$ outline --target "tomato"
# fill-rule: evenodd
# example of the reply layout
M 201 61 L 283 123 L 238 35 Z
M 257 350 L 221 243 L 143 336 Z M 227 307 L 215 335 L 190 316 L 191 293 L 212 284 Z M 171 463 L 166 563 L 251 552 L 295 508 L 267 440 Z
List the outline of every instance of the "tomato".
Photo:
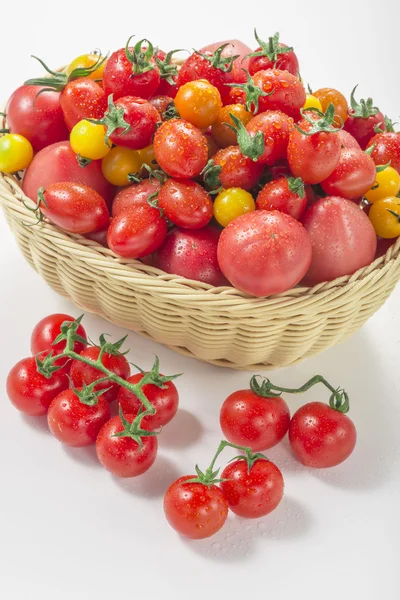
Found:
M 99 461 L 103 466 L 114 475 L 118 477 L 135 477 L 140 475 L 147 471 L 153 464 L 157 456 L 158 442 L 156 436 L 144 436 L 140 438 L 142 444 L 140 447 L 139 442 L 128 435 L 120 437 L 118 434 L 124 431 L 125 427 L 121 420 L 120 416 L 115 416 L 106 423 L 99 432 L 96 442 L 96 450 Z M 133 415 L 125 415 L 125 419 L 130 423 L 134 420 Z M 143 424 L 142 429 L 147 429 Z
M 287 71 L 283 71 L 276 69 L 267 69 L 269 70 L 258 71 L 253 77 L 254 85 L 259 87 L 262 91 L 269 95 L 259 97 L 259 114 L 268 110 L 278 110 L 297 120 L 300 116 L 300 110 L 304 105 L 306 98 L 306 94 L 303 86 L 299 79 Z
M 218 150 L 218 146 L 216 144 L 214 140 L 211 136 L 211 132 L 209 128 L 205 133 L 208 149 L 208 158 L 210 159 L 216 154 Z
M 166 173 L 172 177 L 185 179 L 195 177 L 200 174 L 206 165 L 208 157 L 208 148 L 206 139 L 199 129 L 186 121 L 178 119 L 172 119 L 162 124 L 158 129 L 154 138 L 154 149 L 156 160 L 159 165 Z
M 189 179 L 185 180 L 168 179 L 160 188 L 158 198 L 158 204 L 168 220 L 180 227 L 192 229 L 199 229 L 206 226 L 210 221 L 213 215 L 213 204 L 210 196 L 201 185 Z
M 175 98 L 175 105 L 181 118 L 186 120 L 199 128 L 203 129 L 209 127 L 215 122 L 222 107 L 221 97 L 218 89 L 205 80 L 201 79 L 194 81 L 190 81 L 180 87 Z
M 140 158 L 142 162 L 142 166 L 146 165 L 150 168 L 155 168 L 156 162 L 153 143 L 143 148 L 138 151 Z M 142 168 L 142 170 L 144 174 L 148 174 L 146 170 Z
M 250 190 L 257 184 L 263 172 L 264 168 L 262 164 L 254 161 L 243 154 L 238 146 L 230 146 L 220 150 L 213 156 L 213 163 L 222 168 L 218 176 L 222 187 L 226 189 L 235 187 L 245 190 Z
M 371 263 L 374 259 L 376 248 L 376 235 L 367 216 L 355 203 L 339 197 L 326 197 L 319 200 L 308 208 L 303 219 L 303 224 L 310 237 L 313 251 L 310 268 L 304 280 L 307 285 L 312 285 L 347 275 L 351 275 L 359 269 Z
M 168 273 L 174 274 L 185 278 L 203 282 L 212 285 L 217 286 L 226 285 L 226 280 L 222 274 L 217 261 L 217 249 L 219 236 L 219 232 L 216 228 L 209 226 L 198 230 L 174 229 L 169 233 L 164 243 L 156 253 L 154 261 L 154 266 Z
M 237 144 L 237 140 L 236 133 L 226 124 L 234 125 L 234 124 L 229 114 L 234 114 L 245 126 L 253 117 L 252 113 L 246 110 L 242 104 L 230 104 L 221 108 L 214 123 L 212 125 L 211 130 L 211 134 L 217 145 L 221 148 L 225 148 L 229 146 L 233 146 Z
M 376 232 L 376 234 L 383 238 L 388 239 L 395 238 L 400 236 L 400 198 L 396 197 L 390 197 L 374 202 L 369 212 L 369 218 Z
M 156 109 L 147 101 L 142 98 L 127 96 L 121 98 L 114 104 L 111 97 L 109 100 L 108 110 L 101 122 L 107 127 L 107 135 L 112 143 L 122 147 L 126 147 L 135 150 L 143 149 L 151 143 L 156 129 L 157 123 L 162 119 Z
M 60 92 L 52 91 L 36 95 L 44 89 L 44 86 L 23 85 L 16 90 L 9 99 L 6 107 L 7 121 L 8 127 L 11 133 L 16 133 L 21 135 L 29 140 L 35 152 L 37 152 L 47 146 L 60 141 L 68 139 L 68 130 L 65 124 L 63 112 L 60 103 Z
M 105 228 L 109 222 L 109 212 L 105 201 L 96 191 L 82 184 L 67 182 L 65 183 L 56 183 L 48 186 L 46 190 L 39 191 L 40 209 L 45 216 L 53 223 L 65 231 L 72 233 L 84 234 Z
M 186 481 L 197 477 L 188 475 L 180 478 L 169 487 L 164 498 L 164 510 L 167 520 L 173 529 L 185 537 L 192 539 L 203 539 L 211 536 L 221 529 L 225 522 L 228 514 L 228 504 L 220 488 L 215 485 L 207 486 L 200 483 L 186 483 Z
M 339 129 L 341 130 L 338 130 L 338 136 L 340 140 L 341 144 L 341 147 L 347 149 L 352 149 L 361 150 L 361 148 L 359 144 L 355 138 L 349 133 L 343 129 Z
M 73 151 L 81 157 L 93 160 L 101 159 L 111 150 L 111 144 L 105 140 L 106 128 L 100 124 L 95 124 L 86 120 L 82 120 L 73 127 L 70 134 L 70 141 Z
M 167 224 L 165 218 L 161 216 L 159 210 L 148 205 L 144 205 L 139 207 L 133 207 L 123 211 L 113 219 L 108 230 L 107 241 L 109 248 L 116 254 L 128 258 L 140 258 L 152 253 L 160 247 L 167 235 Z
M 233 220 L 242 215 L 255 210 L 255 203 L 252 195 L 248 192 L 241 188 L 229 188 L 221 191 L 215 198 L 213 210 L 214 216 L 218 223 L 224 227 L 225 227 Z
M 351 200 L 357 200 L 367 192 L 373 186 L 376 176 L 376 167 L 371 157 L 361 150 L 351 149 L 342 149 L 339 161 L 335 169 L 328 178 L 321 182 L 321 186 L 327 195 L 338 196 Z
M 6 390 L 10 400 L 15 407 L 20 411 L 28 415 L 35 416 L 45 415 L 52 401 L 59 393 L 68 388 L 69 384 L 68 376 L 63 369 L 53 372 L 49 379 L 37 372 L 35 357 L 29 357 L 21 360 L 11 369 L 7 377 Z
M 324 468 L 335 466 L 347 459 L 353 451 L 356 443 L 356 429 L 350 418 L 342 413 L 321 402 L 311 402 L 301 407 L 292 417 L 289 430 L 289 438 L 292 451 L 298 460 L 307 467 Z
M 370 203 L 389 197 L 397 196 L 400 190 L 400 173 L 390 166 L 387 166 L 384 170 L 376 172 L 374 186 L 364 195 Z
M 153 384 L 147 384 L 143 386 L 142 390 L 147 399 L 149 400 L 156 410 L 155 414 L 144 417 L 141 423 L 143 427 L 145 424 L 149 430 L 155 430 L 168 424 L 173 418 L 178 410 L 179 398 L 178 390 L 172 381 L 166 381 L 161 388 Z M 130 414 L 136 416 L 142 406 L 142 404 L 136 395 L 125 388 L 120 387 L 117 398 L 118 403 L 124 414 Z M 144 376 L 141 372 L 128 378 L 128 382 L 135 384 L 139 383 Z
M 299 72 L 299 65 L 297 57 L 293 50 L 286 45 L 279 42 L 279 32 L 269 38 L 267 42 L 262 41 L 258 36 L 255 30 L 255 36 L 259 46 L 254 52 L 250 54 L 249 68 L 248 69 L 251 76 L 260 71 L 275 68 L 283 71 L 287 71 L 297 77 Z
M 223 433 L 227 440 L 233 443 L 251 448 L 253 452 L 269 449 L 281 441 L 288 431 L 290 422 L 290 413 L 287 403 L 280 397 L 262 397 L 251 389 L 244 389 L 235 392 L 228 396 L 222 405 L 220 413 L 220 423 Z
M 223 46 L 222 57 L 234 57 L 233 63 L 235 67 L 234 73 L 235 81 L 239 82 L 246 81 L 246 77 L 243 78 L 243 69 L 248 71 L 249 61 L 249 55 L 252 51 L 250 47 L 241 41 L 236 39 L 228 40 L 212 43 L 200 49 L 200 52 L 205 52 L 210 51 L 214 53 L 215 51 Z
M 31 351 L 33 355 L 37 355 L 38 353 L 43 351 L 48 352 L 52 351 L 54 356 L 64 351 L 66 345 L 66 341 L 61 341 L 53 345 L 53 341 L 60 335 L 62 323 L 71 322 L 75 320 L 71 315 L 60 313 L 55 313 L 47 316 L 40 320 L 33 329 L 31 336 Z M 80 353 L 86 346 L 82 341 L 75 341 L 73 345 L 73 349 L 76 353 Z M 87 336 L 85 330 L 80 323 L 76 332 L 81 338 L 86 340 Z M 58 360 L 57 364 L 65 365 L 71 361 L 67 358 Z
M 107 98 L 101 86 L 88 77 L 71 80 L 62 91 L 60 97 L 60 102 L 66 124 L 69 130 L 72 130 L 74 126 L 82 120 L 87 119 L 102 119 L 107 108 Z
M 375 129 L 378 125 L 383 131 L 386 128 L 384 115 L 380 112 L 378 108 L 373 106 L 373 102 L 370 97 L 367 101 L 361 99 L 359 103 L 353 98 L 357 85 L 353 90 L 351 96 L 351 107 L 348 111 L 348 118 L 345 123 L 344 128 L 357 140 L 363 150 L 367 147 L 369 141 L 374 137 L 376 132 Z
M 324 112 L 320 101 L 317 96 L 311 94 L 307 94 L 305 103 L 303 107 L 303 109 L 314 108 L 322 112 Z
M 116 196 L 113 202 L 112 209 L 112 216 L 116 217 L 127 209 L 130 208 L 148 205 L 148 198 L 160 190 L 161 185 L 158 180 L 145 179 L 139 183 L 133 184 L 122 189 Z
M 33 158 L 33 149 L 31 144 L 28 139 L 24 138 L 22 135 L 9 133 L 0 137 L 0 171 L 7 173 L 12 173 L 26 168 L 31 162 Z
M 379 133 L 372 138 L 368 143 L 367 148 L 373 147 L 371 157 L 374 161 L 376 165 L 382 165 L 390 162 L 391 166 L 399 172 L 400 172 L 400 133 L 392 132 L 386 132 L 382 133 Z
M 223 494 L 228 503 L 230 510 L 241 517 L 250 518 L 260 518 L 272 512 L 279 504 L 283 496 L 284 488 L 284 480 L 281 472 L 275 464 L 265 459 L 257 459 L 250 468 L 245 460 L 240 459 L 230 463 L 222 472 L 221 477 L 222 481 L 220 485 Z
M 63 391 L 52 401 L 48 411 L 48 426 L 53 435 L 62 443 L 72 447 L 84 447 L 95 443 L 98 434 L 103 425 L 111 418 L 111 411 L 108 403 L 104 397 L 100 395 L 94 405 L 87 404 L 81 401 L 75 392 L 71 388 Z
M 254 296 L 267 296 L 280 293 L 292 288 L 303 278 L 307 271 L 311 262 L 311 245 L 309 237 L 301 224 L 290 216 L 277 211 L 258 210 L 239 217 L 233 221 L 222 231 L 218 246 L 218 262 L 222 272 L 232 285 L 241 291 Z
M 300 220 L 307 206 L 307 198 L 304 185 L 301 179 L 289 178 L 283 176 L 271 181 L 264 186 L 258 194 L 256 203 L 257 209 L 272 210 L 277 210 L 287 214 L 295 219 Z
M 108 247 L 107 244 L 107 239 L 108 227 L 101 230 L 87 234 L 85 236 L 86 238 L 96 242 L 104 247 Z
M 122 187 L 129 184 L 128 175 L 132 173 L 134 174 L 140 172 L 142 165 L 142 159 L 138 151 L 126 148 L 116 146 L 111 149 L 103 159 L 101 165 L 102 172 L 106 180 L 113 185 Z
M 325 113 L 330 103 L 334 104 L 335 112 L 335 118 L 333 123 L 336 127 L 341 128 L 348 118 L 348 104 L 346 98 L 337 90 L 333 88 L 322 88 L 312 93 L 320 102 L 323 112 Z
M 92 79 L 96 81 L 101 80 L 103 77 L 104 70 L 106 65 L 106 59 L 99 54 L 93 53 L 87 53 L 89 54 L 84 54 L 77 57 L 69 64 L 66 70 L 66 74 L 69 76 L 76 69 L 86 69 L 93 66 L 98 65 L 98 67 L 88 75 L 88 78 Z
M 268 111 L 257 115 L 247 124 L 246 129 L 250 136 L 255 137 L 259 131 L 264 134 L 264 140 L 265 150 L 257 160 L 259 162 L 271 166 L 281 159 L 286 158 L 290 134 L 293 130 L 293 119 L 279 111 Z
M 95 160 L 83 168 L 79 164 L 76 155 L 72 149 L 69 142 L 65 141 L 51 145 L 45 148 L 35 155 L 32 162 L 25 173 L 22 185 L 23 192 L 36 203 L 39 189 L 41 187 L 47 188 L 54 183 L 71 182 L 83 184 L 96 191 L 109 203 L 115 195 L 115 188 L 103 177 L 101 169 L 101 163 Z
M 165 117 L 165 113 L 169 106 L 174 106 L 174 100 L 172 97 L 165 95 L 157 95 L 149 99 L 150 104 L 155 108 L 160 115 L 163 120 L 167 120 Z

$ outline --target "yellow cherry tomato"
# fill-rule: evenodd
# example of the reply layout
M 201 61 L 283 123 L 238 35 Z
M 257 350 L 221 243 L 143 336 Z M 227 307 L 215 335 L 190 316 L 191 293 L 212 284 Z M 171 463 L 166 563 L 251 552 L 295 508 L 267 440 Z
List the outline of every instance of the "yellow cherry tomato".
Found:
M 188 121 L 197 127 L 202 129 L 207 128 L 215 122 L 222 107 L 222 102 L 219 90 L 206 80 L 201 79 L 199 80 L 191 81 L 185 84 L 180 87 L 174 101 L 177 109 L 181 118 Z
M 26 168 L 31 163 L 33 156 L 33 149 L 31 143 L 24 137 L 18 134 L 6 134 L 0 138 L 0 171 L 7 173 L 12 173 Z
M 138 173 L 141 169 L 142 161 L 138 151 L 123 147 L 113 147 L 102 160 L 102 171 L 107 181 L 116 186 L 125 186 L 130 184 L 130 183 L 127 177 L 129 173 Z
M 70 140 L 71 146 L 74 152 L 82 157 L 93 160 L 98 160 L 105 157 L 111 149 L 111 142 L 107 143 L 105 139 L 106 128 L 100 124 L 95 124 L 85 120 L 81 120 L 72 128 L 70 135 Z
M 95 80 L 101 80 L 103 76 L 104 69 L 107 61 L 100 55 L 92 53 L 81 55 L 74 59 L 68 66 L 66 72 L 69 76 L 73 70 L 80 68 L 89 68 L 99 62 L 99 67 L 88 75 L 88 78 Z
M 140 150 L 138 150 L 138 151 L 142 164 L 144 164 L 148 166 L 153 169 L 154 169 L 156 165 L 156 161 L 154 151 L 153 145 L 152 144 Z
M 393 167 L 389 166 L 387 168 L 376 173 L 375 185 L 365 195 L 365 196 L 369 202 L 373 203 L 379 200 L 397 195 L 400 190 L 400 174 Z
M 222 191 L 216 196 L 213 207 L 213 214 L 218 223 L 224 227 L 226 227 L 231 221 L 244 214 L 255 210 L 255 203 L 251 194 L 242 188 L 230 188 Z
M 384 199 L 378 200 L 372 204 L 369 213 L 369 217 L 378 236 L 387 239 L 395 238 L 400 236 L 400 198 L 396 197 L 390 197 Z
M 221 149 L 233 145 L 237 145 L 237 140 L 236 133 L 226 124 L 234 125 L 234 124 L 229 114 L 233 114 L 245 125 L 255 116 L 250 112 L 241 104 L 231 104 L 223 107 L 219 112 L 216 120 L 211 127 L 211 134 L 215 142 Z
M 303 109 L 311 108 L 315 108 L 322 112 L 322 105 L 320 101 L 316 96 L 309 94 L 307 94 L 305 103 L 303 107 Z

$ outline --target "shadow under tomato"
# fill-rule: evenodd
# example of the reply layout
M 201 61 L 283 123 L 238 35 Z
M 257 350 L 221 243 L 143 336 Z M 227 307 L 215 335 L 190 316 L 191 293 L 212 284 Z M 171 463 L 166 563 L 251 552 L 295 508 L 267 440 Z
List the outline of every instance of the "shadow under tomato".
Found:
M 50 429 L 49 431 L 48 424 L 47 415 L 39 416 L 30 416 L 22 414 L 21 413 L 21 417 L 25 424 L 29 426 L 30 428 L 47 434 L 51 434 Z
M 191 445 L 197 442 L 203 433 L 203 426 L 197 417 L 185 409 L 179 409 L 172 421 L 163 428 L 158 439 L 161 447 L 164 446 L 169 448 L 180 449 Z
M 154 464 L 147 472 L 137 477 L 127 478 L 123 478 L 112 476 L 113 482 L 124 491 L 132 495 L 150 498 L 159 498 L 163 497 L 168 487 L 179 477 L 179 473 L 174 463 L 169 459 L 162 455 L 158 455 Z
M 72 459 L 76 462 L 78 462 L 90 468 L 102 468 L 102 467 L 98 460 L 96 452 L 95 445 L 88 446 L 81 448 L 74 448 L 63 444 L 62 446 L 65 453 Z

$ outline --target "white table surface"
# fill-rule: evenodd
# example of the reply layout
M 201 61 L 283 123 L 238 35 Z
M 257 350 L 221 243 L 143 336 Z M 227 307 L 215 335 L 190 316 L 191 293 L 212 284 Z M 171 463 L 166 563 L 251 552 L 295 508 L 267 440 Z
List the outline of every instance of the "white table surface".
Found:
M 152 470 L 137 480 L 116 480 L 97 464 L 93 450 L 73 450 L 60 446 L 46 429 L 45 419 L 24 418 L 10 405 L 4 390 L 7 373 L 14 363 L 29 353 L 30 330 L 42 316 L 60 311 L 78 315 L 80 311 L 54 293 L 24 261 L 1 214 L 0 219 L 0 330 L 2 334 L 0 370 L 1 393 L 0 402 L 0 597 L 9 600 L 88 600 L 116 598 L 229 599 L 252 598 L 317 600 L 399 598 L 400 405 L 399 401 L 400 287 L 362 330 L 347 342 L 293 368 L 271 373 L 272 380 L 284 385 L 299 385 L 315 373 L 322 373 L 336 385 L 344 386 L 351 396 L 351 415 L 358 429 L 358 443 L 352 458 L 343 465 L 327 471 L 306 470 L 292 459 L 286 441 L 268 453 L 284 472 L 286 485 L 284 501 L 272 515 L 256 522 L 230 517 L 223 531 L 207 541 L 190 542 L 181 538 L 165 522 L 161 500 L 168 485 L 178 476 L 192 472 L 195 461 L 206 467 L 221 436 L 218 423 L 219 406 L 228 394 L 247 385 L 249 374 L 220 369 L 182 357 L 133 333 L 129 334 L 130 359 L 147 368 L 158 353 L 164 373 L 185 372 L 178 383 L 181 399 L 179 415 L 162 433 L 158 458 Z M 337 2 L 331 7 L 318 1 L 299 5 L 293 0 L 268 8 L 267 2 L 229 3 L 237 12 L 227 13 L 227 3 L 202 2 L 200 7 L 189 9 L 189 2 L 148 3 L 149 13 L 140 15 L 139 4 L 122 0 L 109 6 L 105 13 L 76 0 L 69 1 L 65 13 L 55 2 L 35 1 L 3 6 L 0 42 L 1 95 L 5 97 L 24 79 L 39 72 L 28 54 L 38 54 L 55 67 L 93 47 L 120 48 L 131 33 L 150 38 L 164 48 L 197 46 L 232 36 L 250 42 L 254 23 L 264 37 L 280 29 L 283 41 L 296 46 L 303 76 L 313 87 L 334 86 L 348 94 L 355 83 L 360 83 L 360 94 L 371 95 L 391 117 L 399 116 L 398 49 L 394 1 L 381 1 L 376 9 L 359 0 Z M 120 337 L 126 332 L 88 314 L 84 323 L 92 338 L 105 331 Z M 305 397 L 311 400 L 326 399 L 323 390 L 314 390 Z M 300 405 L 300 398 L 289 398 L 293 411 Z M 120 26 L 114 10 L 121 9 Z

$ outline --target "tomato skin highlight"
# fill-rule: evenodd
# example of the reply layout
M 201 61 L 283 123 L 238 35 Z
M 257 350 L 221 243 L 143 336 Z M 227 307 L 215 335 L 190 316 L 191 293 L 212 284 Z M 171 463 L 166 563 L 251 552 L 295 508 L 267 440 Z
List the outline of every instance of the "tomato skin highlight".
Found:
M 394 168 L 396 171 L 400 172 L 400 133 L 394 132 L 377 133 L 368 143 L 367 148 L 369 148 L 375 144 L 375 146 L 371 153 L 371 157 L 374 161 L 376 165 L 382 165 L 386 164 L 390 161 L 390 166 Z
M 160 181 L 145 179 L 139 183 L 133 184 L 123 189 L 116 195 L 112 205 L 112 216 L 115 217 L 129 208 L 137 207 L 141 206 L 148 205 L 148 200 L 150 196 L 160 190 L 161 186 Z
M 286 177 L 280 177 L 269 182 L 262 188 L 258 194 L 256 202 L 257 209 L 270 210 L 277 210 L 287 214 L 299 221 L 307 208 L 307 194 L 302 198 L 296 193 L 292 192 L 289 187 L 288 181 Z
M 119 99 L 115 104 L 117 109 L 123 108 L 124 112 L 124 119 L 131 128 L 126 132 L 121 128 L 116 129 L 110 136 L 111 142 L 121 147 L 126 147 L 135 150 L 143 149 L 151 143 L 156 129 L 157 123 L 161 121 L 161 117 L 155 108 L 148 101 L 137 97 L 127 96 Z
M 75 125 L 80 121 L 86 119 L 101 119 L 104 115 L 107 109 L 107 97 L 103 89 L 94 80 L 87 78 L 80 78 L 72 80 L 68 83 L 61 93 L 60 98 L 60 102 L 66 124 L 69 130 L 72 130 Z
M 207 486 L 200 483 L 184 483 L 189 479 L 194 479 L 195 475 L 188 475 L 180 478 L 169 487 L 164 498 L 164 510 L 167 520 L 173 529 L 182 535 L 190 539 L 203 539 L 211 536 L 221 529 L 225 522 L 228 514 L 228 504 L 220 488 L 215 485 Z
M 114 101 L 124 96 L 133 96 L 148 99 L 156 93 L 160 83 L 160 77 L 159 70 L 154 64 L 154 68 L 144 73 L 136 74 L 133 71 L 132 64 L 126 56 L 125 47 L 112 53 L 108 60 L 103 73 L 103 84 L 106 96 L 113 94 Z M 134 49 L 130 48 L 131 52 Z
M 109 248 L 116 254 L 123 257 L 136 259 L 151 254 L 160 247 L 167 235 L 167 224 L 165 219 L 160 215 L 160 211 L 148 205 L 126 209 L 113 219 L 108 230 L 107 241 Z
M 277 110 L 282 112 L 296 120 L 300 118 L 300 109 L 303 107 L 306 100 L 306 94 L 303 86 L 299 79 L 287 71 L 283 71 L 276 69 L 267 69 L 269 70 L 259 71 L 253 76 L 254 83 L 270 96 L 261 96 L 259 99 L 259 107 L 258 114 L 270 110 Z
M 235 188 L 240 188 L 247 191 L 252 189 L 258 182 L 263 172 L 264 168 L 262 164 L 254 161 L 248 157 L 243 155 L 239 146 L 230 146 L 218 151 L 213 157 L 214 164 L 222 167 L 219 177 L 221 184 L 224 189 Z
M 206 139 L 199 129 L 186 121 L 177 119 L 172 119 L 163 123 L 158 129 L 154 137 L 154 149 L 156 160 L 159 165 L 169 176 L 180 179 L 186 179 L 195 177 L 200 174 L 206 165 L 208 158 L 208 147 Z
M 316 468 L 326 468 L 336 466 L 348 458 L 354 449 L 357 436 L 355 426 L 349 417 L 321 402 L 312 402 L 303 406 L 293 415 L 289 430 L 289 438 L 292 451 L 298 460 L 306 466 Z
M 204 227 L 211 221 L 213 213 L 213 204 L 210 196 L 201 185 L 189 179 L 185 180 L 180 180 L 168 179 L 161 187 L 159 191 L 158 204 L 163 211 L 167 219 L 179 227 L 191 229 L 199 229 Z
M 342 149 L 339 161 L 335 169 L 328 178 L 321 182 L 322 189 L 330 196 L 339 196 L 351 200 L 357 200 L 367 192 L 374 185 L 376 174 L 376 167 L 371 157 L 361 150 L 349 149 L 351 150 Z
M 291 133 L 293 129 L 293 119 L 280 111 L 275 111 L 271 110 L 257 115 L 250 120 L 246 127 L 249 134 L 253 137 L 260 131 L 264 134 L 265 145 L 265 149 L 262 155 L 258 158 L 258 162 L 270 166 L 274 165 L 277 161 L 286 158 L 289 139 Z

